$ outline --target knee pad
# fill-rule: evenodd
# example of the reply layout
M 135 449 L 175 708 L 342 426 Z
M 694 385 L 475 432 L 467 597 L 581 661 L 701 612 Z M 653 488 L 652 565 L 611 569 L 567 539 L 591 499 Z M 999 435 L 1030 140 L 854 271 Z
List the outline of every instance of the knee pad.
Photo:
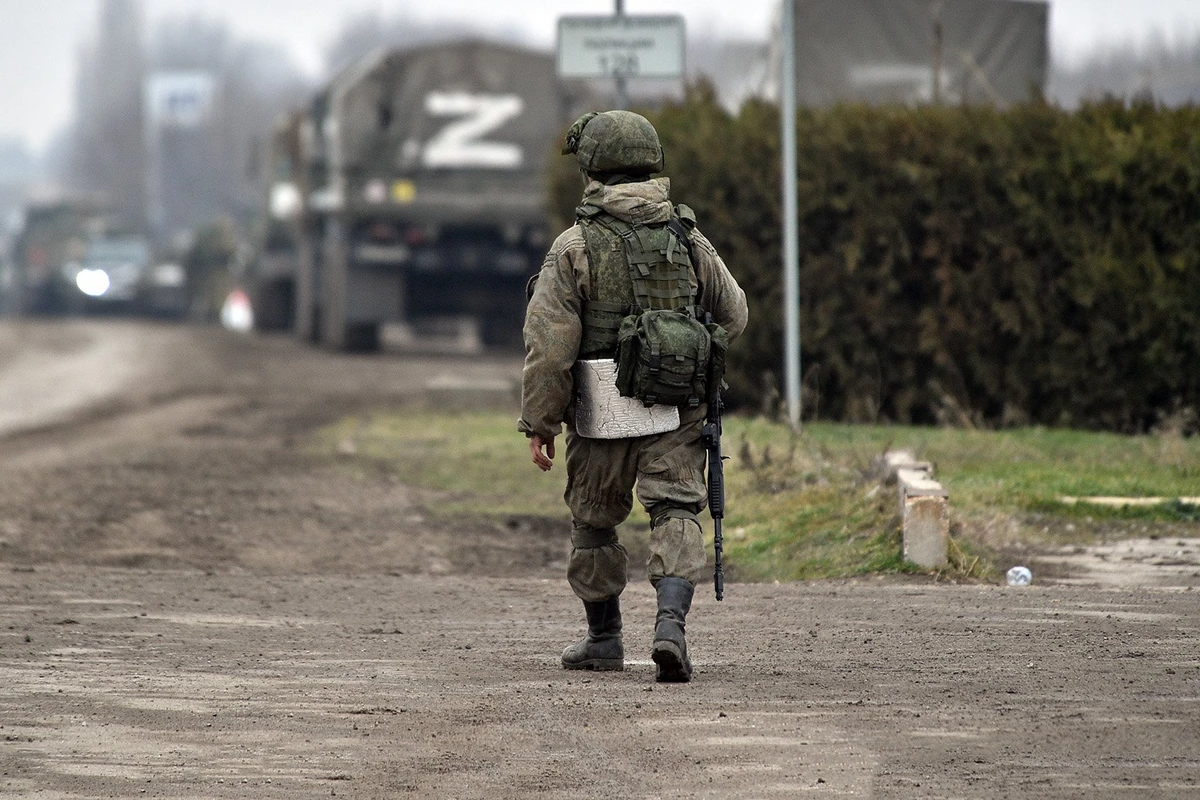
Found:
M 700 525 L 699 519 L 697 514 L 686 509 L 673 507 L 655 506 L 649 509 L 651 519 L 651 528 L 656 528 L 663 524 L 667 519 L 681 519 L 690 520 Z
M 595 529 L 591 528 L 577 528 L 572 530 L 571 537 L 571 545 L 577 549 L 592 549 L 616 544 L 618 540 L 616 529 L 612 528 Z

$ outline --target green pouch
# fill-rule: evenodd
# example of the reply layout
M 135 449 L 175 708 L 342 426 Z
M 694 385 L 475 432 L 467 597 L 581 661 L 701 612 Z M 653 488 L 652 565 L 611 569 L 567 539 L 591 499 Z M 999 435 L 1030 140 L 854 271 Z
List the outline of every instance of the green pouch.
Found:
M 651 310 L 625 317 L 618 332 L 617 387 L 622 396 L 635 397 L 648 406 L 658 404 L 693 408 L 707 401 L 707 392 L 713 372 L 714 341 L 720 353 L 720 371 L 723 372 L 724 352 L 727 347 L 727 336 L 721 326 L 702 323 L 689 308 L 673 310 Z

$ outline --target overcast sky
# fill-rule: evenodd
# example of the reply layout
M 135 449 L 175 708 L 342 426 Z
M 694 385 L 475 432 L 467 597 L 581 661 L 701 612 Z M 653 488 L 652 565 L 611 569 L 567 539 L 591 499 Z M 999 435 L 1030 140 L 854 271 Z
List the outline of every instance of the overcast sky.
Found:
M 348 13 L 376 10 L 387 16 L 402 11 L 421 20 L 444 18 L 521 32 L 530 42 L 552 47 L 559 14 L 611 14 L 614 0 L 441 0 L 423 4 L 404 0 L 142 0 L 152 26 L 162 18 L 197 15 L 226 20 L 239 35 L 283 44 L 299 66 L 314 75 L 323 63 L 324 50 Z M 70 118 L 78 44 L 93 35 L 100 0 L 0 0 L 0 138 L 19 136 L 39 150 Z M 1053 57 L 1061 62 L 1075 62 L 1096 45 L 1131 42 L 1138 45 L 1159 36 L 1168 43 L 1200 35 L 1200 0 L 1051 0 L 1051 40 Z M 626 13 L 683 13 L 689 34 L 712 33 L 764 37 L 779 0 L 625 0 Z

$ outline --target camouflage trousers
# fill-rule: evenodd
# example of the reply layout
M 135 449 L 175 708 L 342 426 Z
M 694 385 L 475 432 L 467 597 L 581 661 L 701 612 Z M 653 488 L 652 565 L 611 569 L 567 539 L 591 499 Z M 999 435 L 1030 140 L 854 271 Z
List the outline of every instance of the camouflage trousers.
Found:
M 584 601 L 597 602 L 621 594 L 627 582 L 627 552 L 618 539 L 616 528 L 631 513 L 635 486 L 637 498 L 650 514 L 652 523 L 648 572 L 652 583 L 663 577 L 680 577 L 695 582 L 706 566 L 706 552 L 697 515 L 706 507 L 707 495 L 705 480 L 706 452 L 700 439 L 705 413 L 703 408 L 681 411 L 681 425 L 676 431 L 629 439 L 589 439 L 569 430 L 566 439 L 567 488 L 564 497 L 573 515 L 572 548 L 566 573 L 573 592 Z

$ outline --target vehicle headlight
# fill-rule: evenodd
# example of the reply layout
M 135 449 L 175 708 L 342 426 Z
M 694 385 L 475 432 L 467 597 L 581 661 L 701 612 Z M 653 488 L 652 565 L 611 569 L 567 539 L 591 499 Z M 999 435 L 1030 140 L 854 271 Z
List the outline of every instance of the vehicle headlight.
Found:
M 105 294 L 111 286 L 110 276 L 103 269 L 82 269 L 76 275 L 75 282 L 80 291 L 91 297 L 99 297 Z

